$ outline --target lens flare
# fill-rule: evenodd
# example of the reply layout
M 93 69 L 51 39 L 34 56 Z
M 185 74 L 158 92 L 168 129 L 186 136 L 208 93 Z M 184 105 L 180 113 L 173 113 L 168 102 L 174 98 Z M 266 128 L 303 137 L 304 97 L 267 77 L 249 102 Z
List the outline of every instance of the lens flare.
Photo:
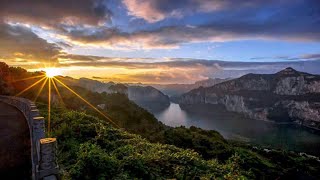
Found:
M 46 84 L 48 80 L 48 79 L 47 77 L 39 89 L 37 94 L 35 98 L 34 97 L 34 102 L 36 102 L 43 89 Z
M 104 117 L 114 126 L 118 128 L 122 128 L 117 124 L 106 114 L 97 109 L 97 108 L 69 87 L 57 78 L 56 76 L 61 75 L 61 69 L 55 68 L 46 68 L 44 69 L 45 73 L 45 76 L 43 75 L 26 78 L 17 80 L 18 81 L 25 81 L 37 78 L 41 78 L 41 79 L 35 82 L 17 94 L 16 93 L 16 97 L 21 95 L 38 84 L 42 83 L 34 99 L 36 102 L 43 89 L 48 83 L 48 122 L 47 120 L 48 125 L 47 130 L 48 136 L 50 136 L 51 130 L 51 111 L 52 91 L 52 87 L 54 88 L 60 99 L 62 103 L 63 104 L 64 104 L 63 100 L 58 88 L 57 84 L 65 88 L 71 92 L 97 112 Z
M 58 79 L 56 77 L 55 79 L 59 84 L 63 86 L 68 90 L 78 97 L 80 99 L 83 101 L 93 109 L 108 120 L 109 122 L 115 126 L 115 127 L 120 128 L 120 126 L 114 122 L 111 118 L 99 110 L 93 105 L 77 93 L 65 84 Z
M 51 78 L 55 77 L 56 76 L 61 75 L 61 70 L 58 68 L 47 68 L 43 70 L 46 72 L 46 77 Z
M 58 95 L 63 106 L 64 106 L 63 98 L 62 97 L 55 82 L 54 79 L 56 78 L 52 78 L 51 80 L 55 90 Z
M 50 132 L 51 128 L 50 130 L 51 125 L 50 127 L 51 121 L 51 82 L 49 79 L 48 84 L 49 82 L 48 87 L 48 122 L 47 120 L 48 124 L 48 131 L 47 129 L 48 136 L 50 136 Z
M 34 83 L 19 93 L 14 96 L 19 96 L 30 89 L 38 84 L 42 81 L 46 79 L 45 78 L 44 76 L 43 78 Z

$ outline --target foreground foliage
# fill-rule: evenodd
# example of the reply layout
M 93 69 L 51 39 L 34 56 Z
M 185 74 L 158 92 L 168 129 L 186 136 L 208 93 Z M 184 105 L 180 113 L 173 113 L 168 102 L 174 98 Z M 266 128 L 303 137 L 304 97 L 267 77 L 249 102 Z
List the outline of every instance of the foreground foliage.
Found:
M 187 179 L 193 179 L 197 177 L 207 179 L 213 178 L 218 179 L 230 178 L 231 179 L 244 179 L 246 172 L 241 171 L 238 165 L 240 159 L 238 155 L 233 156 L 223 164 L 214 159 L 210 160 L 205 160 L 197 153 L 191 150 L 180 149 L 172 145 L 168 145 L 156 143 L 151 143 L 137 135 L 131 134 L 125 131 L 111 127 L 108 123 L 95 117 L 82 113 L 74 111 L 69 111 L 60 115 L 56 114 L 54 118 L 53 131 L 54 135 L 59 139 L 59 146 L 60 152 L 59 157 L 60 163 L 64 170 L 64 177 L 74 179 L 130 179 L 134 178 L 149 179 L 164 179 L 168 178 Z

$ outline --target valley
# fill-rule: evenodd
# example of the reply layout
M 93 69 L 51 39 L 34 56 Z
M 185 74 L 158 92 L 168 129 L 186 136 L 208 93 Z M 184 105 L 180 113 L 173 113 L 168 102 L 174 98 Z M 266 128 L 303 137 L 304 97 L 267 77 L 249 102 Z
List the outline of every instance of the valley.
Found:
M 106 83 L 84 78 L 77 79 L 62 77 L 68 85 L 79 86 L 95 92 L 104 92 L 108 94 L 118 93 L 125 94 L 129 99 L 150 112 L 161 122 L 168 126 L 175 127 L 183 126 L 188 127 L 193 126 L 208 130 L 215 130 L 222 134 L 224 138 L 243 142 L 268 148 L 300 152 L 305 152 L 310 154 L 319 155 L 320 142 L 320 138 L 317 127 L 309 127 L 317 124 L 319 115 L 317 103 L 320 102 L 318 90 L 319 77 L 315 75 L 299 72 L 291 68 L 287 68 L 277 73 L 261 75 L 257 74 L 248 74 L 239 78 L 231 79 L 211 79 L 200 81 L 190 85 L 183 84 L 155 85 L 151 86 L 140 84 L 117 84 L 112 82 Z M 160 88 L 162 91 L 155 89 Z M 307 117 L 303 116 L 308 113 Z
M 225 139 L 240 141 L 267 148 L 274 149 L 284 149 L 289 151 L 304 152 L 319 156 L 320 140 L 319 134 L 302 127 L 289 124 L 278 124 L 271 122 L 251 119 L 236 113 L 230 113 L 225 109 L 215 105 L 192 105 L 180 107 L 179 104 L 171 103 L 169 107 L 162 111 L 157 111 L 155 110 L 151 111 L 157 119 L 166 125 L 174 127 L 184 126 L 186 127 L 195 126 L 204 129 L 218 131 Z

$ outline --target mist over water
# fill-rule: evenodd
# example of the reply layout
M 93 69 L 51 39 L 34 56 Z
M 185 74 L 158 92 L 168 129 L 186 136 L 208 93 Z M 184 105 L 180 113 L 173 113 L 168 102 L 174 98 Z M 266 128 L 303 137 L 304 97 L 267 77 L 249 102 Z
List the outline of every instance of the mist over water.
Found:
M 320 136 L 310 132 L 303 128 L 297 127 L 290 125 L 279 125 L 269 122 L 255 120 L 249 119 L 234 113 L 227 112 L 222 109 L 217 109 L 216 107 L 208 105 L 195 106 L 183 109 L 178 105 L 180 104 L 171 103 L 169 107 L 161 111 L 151 111 L 158 120 L 169 126 L 175 127 L 180 126 L 185 126 L 187 127 L 194 126 L 209 130 L 215 130 L 221 133 L 225 138 L 239 140 L 256 144 L 269 148 L 283 149 L 309 153 L 319 155 L 318 149 L 320 148 Z

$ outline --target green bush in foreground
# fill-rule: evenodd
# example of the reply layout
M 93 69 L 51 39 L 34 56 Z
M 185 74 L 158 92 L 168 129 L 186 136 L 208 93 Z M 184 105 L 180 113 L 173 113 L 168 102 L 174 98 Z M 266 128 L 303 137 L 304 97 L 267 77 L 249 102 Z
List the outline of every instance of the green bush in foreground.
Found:
M 70 111 L 55 117 L 53 126 L 54 128 L 53 134 L 59 139 L 59 156 L 60 164 L 64 172 L 63 176 L 67 179 L 130 179 L 134 178 L 149 179 L 165 179 L 169 178 L 186 179 L 193 179 L 198 177 L 204 179 L 208 179 L 212 178 L 219 179 L 245 179 L 246 172 L 240 171 L 238 164 L 240 160 L 238 155 L 234 155 L 224 165 L 215 160 L 205 160 L 197 153 L 192 150 L 187 150 L 175 147 L 176 146 L 156 143 L 151 143 L 137 135 L 131 134 L 119 129 L 114 128 L 104 121 L 80 112 Z

